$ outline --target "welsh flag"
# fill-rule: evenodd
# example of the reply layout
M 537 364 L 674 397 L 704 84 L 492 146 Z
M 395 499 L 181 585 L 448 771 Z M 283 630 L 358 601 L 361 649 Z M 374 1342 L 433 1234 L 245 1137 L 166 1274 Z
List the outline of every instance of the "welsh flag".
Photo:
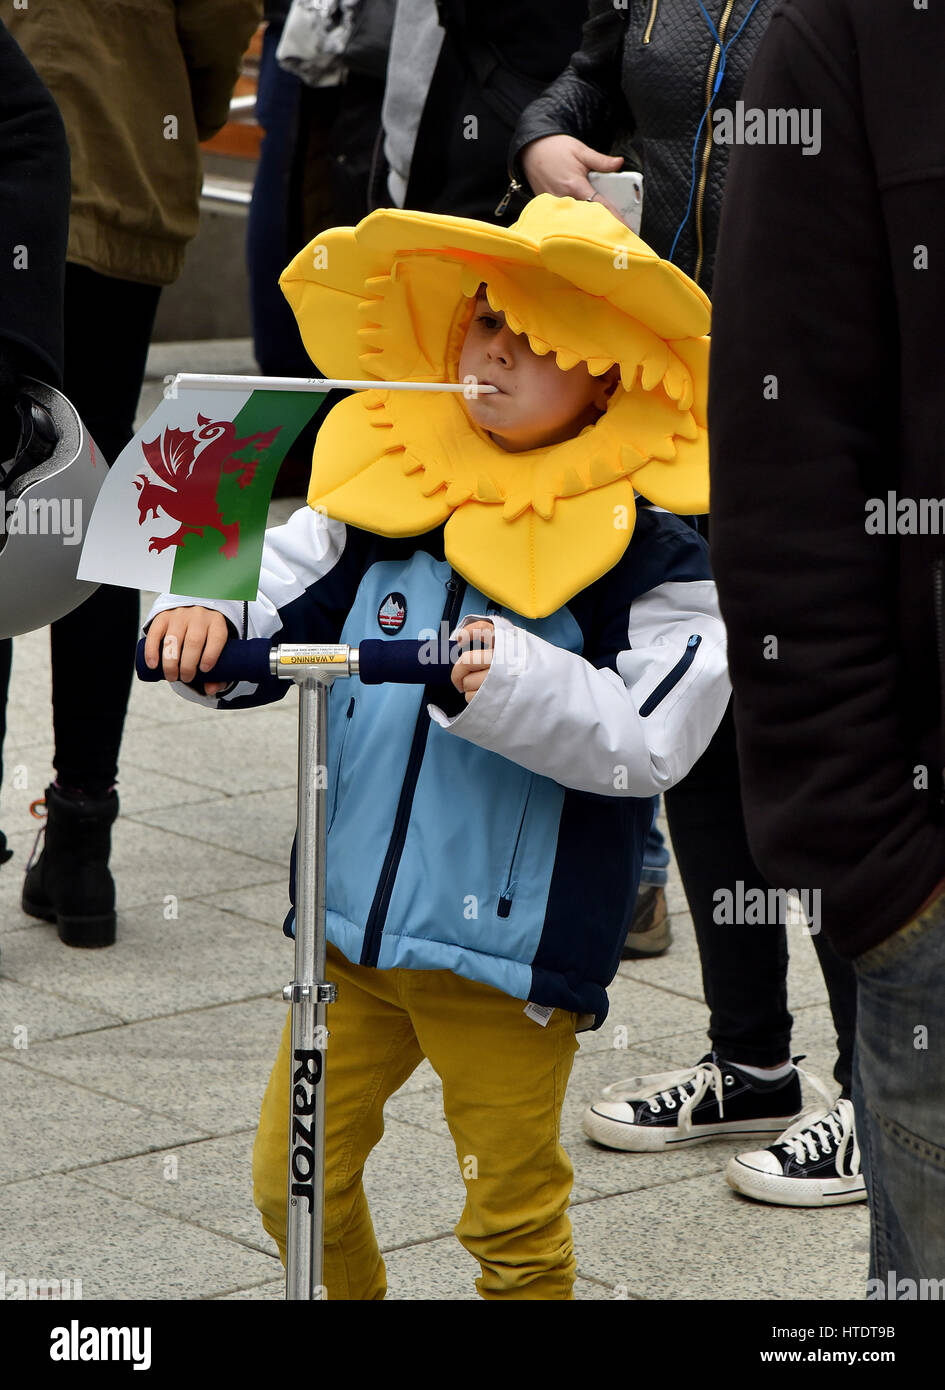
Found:
M 328 389 L 275 390 L 254 388 L 249 377 L 239 389 L 178 389 L 172 386 L 164 400 L 114 462 L 99 495 L 86 532 L 78 573 L 79 579 L 211 599 L 250 600 L 256 598 L 267 512 L 276 475 L 289 447 L 318 408 Z

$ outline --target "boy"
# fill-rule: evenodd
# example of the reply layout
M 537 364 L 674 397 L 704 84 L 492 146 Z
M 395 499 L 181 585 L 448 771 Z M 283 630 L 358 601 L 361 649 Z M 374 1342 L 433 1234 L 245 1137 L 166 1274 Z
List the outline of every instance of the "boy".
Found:
M 707 745 L 729 698 L 724 635 L 702 540 L 664 510 L 635 506 L 635 490 L 686 513 L 707 506 L 704 403 L 708 304 L 699 290 L 600 207 L 542 195 L 508 231 L 465 219 L 379 210 L 354 229 L 332 229 L 305 249 L 282 277 L 309 352 L 332 375 L 482 383 L 500 388 L 491 395 L 369 390 L 334 408 L 318 435 L 309 505 L 267 536 L 258 599 L 249 605 L 159 599 L 148 631 L 147 662 L 190 684 L 213 665 L 231 632 L 286 641 L 351 642 L 378 634 L 457 639 L 450 687 L 333 685 L 329 702 L 328 977 L 337 985 L 327 1069 L 325 1282 L 331 1298 L 383 1298 L 386 1280 L 361 1183 L 364 1162 L 381 1135 L 383 1105 L 426 1056 L 443 1081 L 444 1107 L 468 1189 L 457 1235 L 482 1266 L 477 1286 L 483 1298 L 570 1299 L 575 1267 L 567 1208 L 573 1170 L 559 1142 L 560 1111 L 580 1027 L 601 1026 L 634 903 L 652 794 L 682 778 Z M 263 1104 L 254 1157 L 255 1194 L 266 1227 L 284 1251 L 289 1065 L 287 1032 Z M 287 687 L 271 686 L 181 692 L 229 708 L 279 697 Z

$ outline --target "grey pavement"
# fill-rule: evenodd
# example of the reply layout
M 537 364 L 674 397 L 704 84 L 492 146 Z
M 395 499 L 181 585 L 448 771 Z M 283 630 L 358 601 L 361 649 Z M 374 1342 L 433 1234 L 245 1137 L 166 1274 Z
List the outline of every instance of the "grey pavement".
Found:
M 34 922 L 19 909 L 22 875 L 39 822 L 30 816 L 30 802 L 42 794 L 51 770 L 48 635 L 43 631 L 16 640 L 0 816 L 16 857 L 0 871 L 0 1264 L 6 1278 L 80 1280 L 84 1299 L 280 1299 L 282 1267 L 252 1205 L 250 1156 L 258 1108 L 278 1043 L 293 950 L 282 934 L 288 854 L 294 826 L 296 715 L 294 691 L 274 707 L 225 715 L 182 702 L 163 687 L 135 685 L 126 728 L 113 859 L 119 902 L 118 942 L 107 951 L 81 952 L 60 945 L 54 927 Z M 674 862 L 668 892 L 675 943 L 662 959 L 622 964 L 611 991 L 611 1014 L 601 1031 L 582 1035 L 564 1107 L 563 1140 L 576 1169 L 572 1206 L 581 1299 L 837 1300 L 864 1297 L 869 1219 L 864 1204 L 819 1210 L 772 1207 L 740 1198 L 721 1175 L 738 1143 L 719 1140 L 666 1156 L 613 1153 L 596 1147 L 580 1131 L 581 1110 L 601 1086 L 624 1076 L 691 1065 L 704 1053 L 706 1020 L 694 935 Z M 452 1234 L 465 1193 L 433 1071 L 425 1062 L 387 1106 L 385 1136 L 368 1162 L 366 1185 L 393 1299 L 474 1299 L 477 1266 Z M 833 1076 L 835 1038 L 816 954 L 805 930 L 789 927 L 794 1049 L 823 1081 Z M 165 370 L 253 370 L 247 344 L 187 345 L 189 360 L 167 346 L 154 353 L 144 413 L 157 401 Z M 90 634 L 89 672 L 103 634 Z M 280 500 L 272 517 L 281 520 L 296 504 Z

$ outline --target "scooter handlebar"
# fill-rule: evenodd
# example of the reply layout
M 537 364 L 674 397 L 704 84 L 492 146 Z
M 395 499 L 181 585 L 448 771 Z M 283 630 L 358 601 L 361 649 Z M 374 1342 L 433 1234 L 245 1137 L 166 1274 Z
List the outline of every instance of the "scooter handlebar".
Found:
M 440 684 L 449 683 L 453 664 L 449 659 L 430 660 L 430 642 L 410 640 L 385 641 L 380 639 L 366 639 L 358 647 L 359 675 L 363 684 L 397 683 L 420 684 Z M 198 672 L 198 677 L 203 683 L 230 682 L 248 682 L 259 684 L 271 677 L 270 659 L 273 648 L 269 638 L 246 640 L 231 639 L 226 644 L 217 663 L 211 670 Z M 135 665 L 138 678 L 147 683 L 165 679 L 162 665 L 152 669 L 144 663 L 145 638 L 138 642 Z
M 258 684 L 270 678 L 270 654 L 272 645 L 268 638 L 228 641 L 214 667 L 206 672 L 198 671 L 198 679 L 204 682 L 250 682 Z M 145 638 L 138 642 L 135 659 L 136 673 L 139 679 L 146 682 L 157 682 L 165 679 L 162 663 L 152 669 L 145 664 Z
M 410 640 L 384 641 L 380 639 L 366 639 L 359 644 L 359 675 L 363 684 L 398 683 L 423 684 L 441 684 L 450 682 L 452 663 L 441 659 L 431 660 L 429 654 L 430 642 Z

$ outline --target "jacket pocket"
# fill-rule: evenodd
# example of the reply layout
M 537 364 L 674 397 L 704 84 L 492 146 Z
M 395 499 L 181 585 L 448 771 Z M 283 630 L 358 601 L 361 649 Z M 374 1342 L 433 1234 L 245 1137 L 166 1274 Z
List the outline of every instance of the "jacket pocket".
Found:
M 534 774 L 529 774 L 525 794 L 520 814 L 518 826 L 513 845 L 512 854 L 505 876 L 505 884 L 499 899 L 496 911 L 498 917 L 507 918 L 510 914 L 517 881 L 515 875 L 523 839 L 523 831 L 534 780 Z
M 686 650 L 683 656 L 657 686 L 640 707 L 639 711 L 640 717 L 646 717 L 653 712 L 682 678 L 692 663 L 702 639 L 700 634 L 694 634 L 689 637 Z
M 339 752 L 335 764 L 329 787 L 330 801 L 330 807 L 326 834 L 331 829 L 338 809 L 340 773 L 343 754 L 355 707 L 355 697 L 351 696 L 348 705 L 344 719 L 344 724 L 340 740 Z

